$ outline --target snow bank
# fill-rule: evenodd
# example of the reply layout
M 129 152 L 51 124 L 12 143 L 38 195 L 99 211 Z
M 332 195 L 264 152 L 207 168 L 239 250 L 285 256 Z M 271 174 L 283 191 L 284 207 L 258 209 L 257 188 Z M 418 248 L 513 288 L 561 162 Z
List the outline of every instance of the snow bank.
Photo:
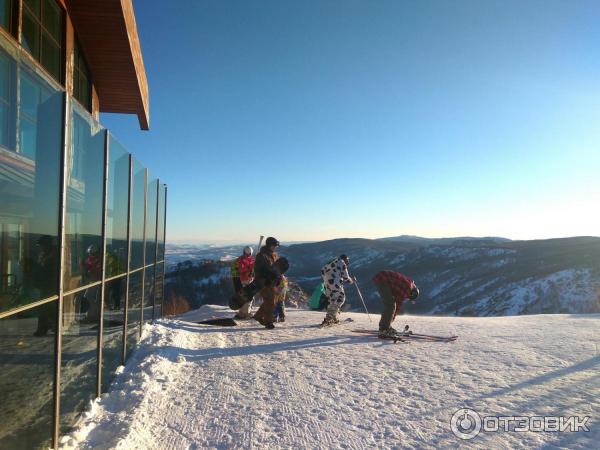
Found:
M 148 327 L 140 346 L 108 392 L 81 418 L 78 428 L 63 440 L 63 448 L 181 449 L 202 448 L 218 449 L 241 448 L 281 449 L 296 448 L 362 449 L 425 448 L 546 448 L 552 446 L 564 448 L 596 448 L 600 439 L 600 376 L 599 316 L 548 315 L 486 318 L 400 317 L 397 324 L 409 323 L 418 332 L 461 336 L 455 343 L 415 342 L 397 344 L 350 332 L 354 327 L 374 327 L 363 314 L 346 313 L 356 321 L 336 328 L 321 329 L 313 326 L 322 320 L 322 313 L 290 310 L 287 322 L 271 332 L 250 321 L 231 328 L 196 325 L 193 321 L 233 314 L 222 307 L 205 307 L 174 320 L 162 320 Z M 589 433 L 528 433 L 508 432 L 482 433 L 473 440 L 461 441 L 449 430 L 452 413 L 465 406 L 483 415 L 566 415 L 591 416 Z

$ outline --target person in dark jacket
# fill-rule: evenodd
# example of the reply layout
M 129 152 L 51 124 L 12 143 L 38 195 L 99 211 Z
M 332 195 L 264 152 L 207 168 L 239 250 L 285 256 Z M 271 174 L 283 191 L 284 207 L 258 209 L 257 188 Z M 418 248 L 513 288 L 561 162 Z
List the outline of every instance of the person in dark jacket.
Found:
M 379 338 L 393 337 L 397 332 L 391 325 L 405 300 L 409 299 L 413 302 L 419 295 L 419 290 L 413 280 L 403 274 L 393 271 L 385 270 L 377 273 L 372 279 L 378 291 L 383 303 L 383 310 L 379 324 Z
M 55 293 L 57 289 L 57 271 L 59 266 L 58 249 L 56 239 L 48 235 L 43 235 L 37 241 L 37 246 L 39 250 L 37 258 L 32 267 L 32 278 L 36 287 L 39 291 L 40 298 L 48 297 Z M 37 326 L 34 336 L 46 336 L 49 330 L 55 330 L 56 326 L 55 307 L 53 303 L 47 303 L 37 308 L 38 319 Z
M 278 258 L 275 250 L 279 245 L 279 241 L 273 237 L 268 237 L 264 245 L 260 250 L 255 260 L 254 270 L 255 274 L 255 282 L 260 291 L 263 302 L 259 309 L 254 315 L 254 319 L 263 325 L 268 329 L 274 328 L 273 321 L 273 313 L 275 297 L 274 286 L 276 281 L 281 274 L 274 265 Z

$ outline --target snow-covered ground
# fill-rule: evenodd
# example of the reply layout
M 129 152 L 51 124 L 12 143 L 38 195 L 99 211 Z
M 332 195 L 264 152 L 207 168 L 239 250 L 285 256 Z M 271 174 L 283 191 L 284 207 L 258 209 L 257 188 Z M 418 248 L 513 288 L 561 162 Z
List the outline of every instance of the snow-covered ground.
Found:
M 549 315 L 485 318 L 400 317 L 396 325 L 407 323 L 417 332 L 460 336 L 455 343 L 424 342 L 394 343 L 350 332 L 357 327 L 375 327 L 364 314 L 346 313 L 355 321 L 333 328 L 320 329 L 314 326 L 322 320 L 322 313 L 288 310 L 288 322 L 269 332 L 251 320 L 236 327 L 204 326 L 192 322 L 208 317 L 233 315 L 222 307 L 204 307 L 177 320 L 162 320 L 146 328 L 142 343 L 111 388 L 82 418 L 76 431 L 63 439 L 63 447 L 140 449 L 319 448 L 343 449 L 402 448 L 598 448 L 600 437 L 600 316 Z M 472 440 L 461 441 L 452 434 L 450 424 L 452 415 L 461 408 L 471 408 L 482 416 L 590 416 L 587 432 L 482 432 Z

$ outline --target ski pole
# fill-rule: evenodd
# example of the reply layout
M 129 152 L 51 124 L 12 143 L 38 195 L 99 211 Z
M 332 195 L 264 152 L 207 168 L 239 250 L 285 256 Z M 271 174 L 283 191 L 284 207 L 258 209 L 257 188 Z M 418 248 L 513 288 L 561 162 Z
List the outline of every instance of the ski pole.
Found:
M 367 307 L 361 292 L 358 286 L 357 279 L 355 276 L 353 278 L 355 287 L 356 287 L 358 294 L 362 302 L 366 312 L 369 319 L 369 322 L 372 323 Z

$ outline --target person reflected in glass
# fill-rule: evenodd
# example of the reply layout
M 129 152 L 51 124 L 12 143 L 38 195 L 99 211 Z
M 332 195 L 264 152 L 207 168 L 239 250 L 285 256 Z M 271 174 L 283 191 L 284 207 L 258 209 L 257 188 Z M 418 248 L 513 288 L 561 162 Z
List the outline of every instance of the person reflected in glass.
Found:
M 114 276 L 125 272 L 125 265 L 124 258 L 120 256 L 119 251 L 107 251 L 107 276 Z M 104 303 L 109 305 L 111 309 L 118 310 L 121 308 L 122 282 L 122 278 L 114 280 L 108 285 L 108 303 Z
M 93 244 L 88 246 L 86 253 L 86 257 L 82 263 L 82 281 L 84 285 L 97 281 L 101 278 L 101 255 L 96 245 Z M 84 291 L 81 301 L 80 313 L 86 313 L 87 321 L 94 321 L 98 319 L 99 313 L 99 289 L 92 287 Z
M 54 238 L 48 235 L 42 235 L 36 242 L 38 252 L 37 257 L 32 267 L 32 278 L 35 288 L 39 291 L 39 295 L 41 299 L 49 297 L 55 294 L 57 281 L 56 276 L 58 265 L 57 249 L 54 243 Z M 36 336 L 43 336 L 47 335 L 49 330 L 56 330 L 56 318 L 53 314 L 54 309 L 52 301 L 43 305 L 38 308 L 38 319 L 37 328 L 34 334 Z

